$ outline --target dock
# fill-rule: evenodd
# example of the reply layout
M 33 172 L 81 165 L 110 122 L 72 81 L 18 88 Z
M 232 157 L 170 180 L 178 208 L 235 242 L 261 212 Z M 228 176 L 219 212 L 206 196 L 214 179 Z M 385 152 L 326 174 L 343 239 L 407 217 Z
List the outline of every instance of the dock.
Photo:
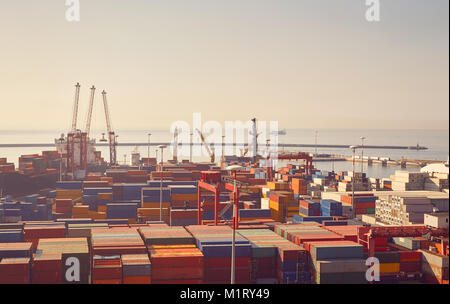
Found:
M 430 164 L 436 164 L 445 163 L 445 161 L 437 160 L 408 159 L 407 158 L 395 160 L 387 158 L 381 158 L 375 159 L 367 159 L 355 158 L 355 163 L 359 163 L 363 162 L 368 164 L 369 166 L 375 164 L 379 164 L 383 166 L 399 166 L 403 168 L 410 167 L 423 167 Z M 352 162 L 352 156 L 336 155 L 331 155 L 327 157 L 322 156 L 320 157 L 313 157 L 313 162 L 321 162 L 342 161 L 347 161 Z
M 322 145 L 308 144 L 292 144 L 278 143 L 278 147 L 281 148 L 334 148 L 349 149 L 351 145 L 337 145 L 331 144 L 327 145 L 323 144 Z M 427 147 L 419 146 L 399 146 L 377 145 L 364 145 L 364 149 L 375 149 L 398 150 L 427 150 Z M 0 144 L 0 148 L 16 148 L 39 147 L 55 147 L 55 143 L 26 143 L 16 144 Z M 131 142 L 127 143 L 117 143 L 117 146 L 129 147 L 142 146 L 148 147 L 149 143 L 147 142 Z M 165 145 L 169 146 L 173 144 L 169 142 L 154 142 L 149 144 L 152 146 Z M 225 143 L 224 146 L 248 146 L 248 143 Z M 110 145 L 107 143 L 95 143 L 95 146 L 100 147 L 106 147 Z M 216 143 L 215 146 L 222 146 L 222 143 Z M 202 143 L 194 143 L 191 145 L 202 145 Z M 264 144 L 260 144 L 260 148 L 266 145 Z M 180 147 L 183 143 L 179 143 Z

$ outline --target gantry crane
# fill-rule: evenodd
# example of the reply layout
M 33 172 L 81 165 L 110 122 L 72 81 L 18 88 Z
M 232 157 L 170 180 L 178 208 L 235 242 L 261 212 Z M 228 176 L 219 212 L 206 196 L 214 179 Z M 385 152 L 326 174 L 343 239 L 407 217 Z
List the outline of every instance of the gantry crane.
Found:
M 87 134 L 77 129 L 78 107 L 79 103 L 80 87 L 81 87 L 78 82 L 75 86 L 75 94 L 72 121 L 71 125 L 70 130 L 67 135 L 66 146 L 66 173 L 70 172 L 73 178 L 77 177 L 76 176 L 76 170 L 86 171 L 87 167 L 87 155 L 88 145 Z M 79 153 L 79 162 L 76 161 L 75 156 L 75 147 L 77 144 L 79 147 L 78 151 Z
M 105 90 L 102 91 L 102 92 L 105 114 L 107 126 L 108 137 L 109 141 L 110 157 L 110 165 L 114 165 L 118 162 L 116 157 L 117 153 L 116 148 L 117 145 L 115 132 L 112 129 L 109 110 L 107 100 L 106 94 L 107 94 Z
M 205 140 L 205 139 L 201 131 L 197 129 L 196 129 L 206 150 L 210 157 L 211 163 L 214 163 L 215 161 L 215 155 L 214 151 L 212 152 Z

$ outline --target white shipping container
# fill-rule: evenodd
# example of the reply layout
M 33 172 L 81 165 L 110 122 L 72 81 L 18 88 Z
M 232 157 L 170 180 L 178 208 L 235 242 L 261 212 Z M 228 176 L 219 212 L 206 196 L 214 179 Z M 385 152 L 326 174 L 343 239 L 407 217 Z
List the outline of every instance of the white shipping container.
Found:
M 261 198 L 261 209 L 270 209 L 269 207 L 269 203 L 270 199 L 268 198 Z
M 424 217 L 424 224 L 435 228 L 443 228 L 448 229 L 449 227 L 449 222 L 448 224 L 449 218 L 449 213 L 447 212 L 445 213 L 425 214 Z

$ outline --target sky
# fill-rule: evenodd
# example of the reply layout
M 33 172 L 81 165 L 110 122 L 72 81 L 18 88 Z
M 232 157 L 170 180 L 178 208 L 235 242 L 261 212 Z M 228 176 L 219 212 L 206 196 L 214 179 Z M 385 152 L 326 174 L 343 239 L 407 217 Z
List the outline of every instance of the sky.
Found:
M 381 0 L 380 22 L 368 22 L 365 18 L 367 7 L 364 0 L 122 0 L 80 0 L 80 22 L 68 22 L 65 17 L 66 11 L 65 0 L 43 0 L 39 1 L 3 1 L 0 13 L 0 103 L 1 109 L 0 130 L 54 129 L 65 130 L 70 128 L 75 82 L 81 83 L 79 127 L 84 126 L 91 85 L 97 86 L 92 128 L 104 128 L 105 121 L 100 91 L 107 90 L 112 122 L 115 129 L 169 129 L 172 122 L 182 120 L 192 124 L 192 112 L 201 112 L 203 120 L 230 121 L 245 121 L 255 117 L 259 120 L 278 121 L 279 128 L 448 129 L 449 117 L 449 27 L 449 0 Z

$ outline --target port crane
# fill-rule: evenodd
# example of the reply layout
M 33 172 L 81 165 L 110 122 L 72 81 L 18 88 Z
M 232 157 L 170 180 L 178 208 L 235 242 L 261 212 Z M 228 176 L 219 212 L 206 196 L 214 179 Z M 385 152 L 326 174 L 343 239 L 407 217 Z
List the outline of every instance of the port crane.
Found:
M 117 162 L 117 153 L 116 149 L 117 145 L 116 137 L 115 133 L 112 128 L 108 104 L 106 95 L 107 95 L 106 91 L 104 89 L 102 92 L 104 108 L 105 112 L 106 122 L 107 126 L 108 138 L 110 153 L 110 165 L 115 165 Z
M 117 161 L 116 152 L 116 147 L 117 145 L 115 132 L 112 130 L 109 109 L 107 101 L 106 92 L 104 89 L 102 93 L 103 97 L 103 102 L 105 114 L 109 142 L 110 154 L 110 164 L 115 165 Z M 87 137 L 91 136 L 90 135 L 90 129 L 91 125 L 93 108 L 95 92 L 96 89 L 94 85 L 91 88 L 91 92 L 89 105 L 87 115 L 85 132 Z M 99 142 L 106 142 L 105 135 L 106 134 L 102 133 L 102 137 Z M 76 115 L 74 113 L 75 117 L 76 119 Z
M 253 136 L 252 147 L 253 153 L 253 162 L 257 163 L 257 155 L 258 147 L 258 143 L 257 139 L 260 134 L 257 133 L 257 127 L 256 118 L 254 118 L 250 121 L 252 121 L 252 131 L 248 133 Z
M 80 87 L 81 87 L 79 83 L 78 82 L 75 86 L 75 95 L 73 111 L 72 122 L 70 131 L 71 133 L 75 133 L 76 131 L 77 120 L 78 110 L 79 101 Z
M 202 133 L 199 129 L 196 129 L 200 137 L 203 144 L 204 145 L 207 152 L 209 154 L 211 163 L 214 163 L 215 161 L 215 153 L 211 151 L 211 150 L 206 142 L 204 137 Z
M 91 124 L 93 107 L 95 92 L 96 89 L 95 86 L 92 86 L 91 88 L 91 92 L 89 105 L 87 115 L 85 133 L 86 131 L 88 138 L 90 134 L 90 128 Z
M 70 130 L 67 135 L 66 146 L 66 173 L 70 172 L 73 178 L 76 176 L 78 170 L 84 172 L 86 171 L 87 167 L 87 154 L 88 144 L 87 133 L 77 129 L 78 107 L 79 103 L 80 87 L 81 87 L 78 82 L 75 86 L 75 94 L 71 125 Z M 75 155 L 76 151 L 75 146 L 79 147 L 77 152 L 79 161 L 78 163 L 75 159 Z

